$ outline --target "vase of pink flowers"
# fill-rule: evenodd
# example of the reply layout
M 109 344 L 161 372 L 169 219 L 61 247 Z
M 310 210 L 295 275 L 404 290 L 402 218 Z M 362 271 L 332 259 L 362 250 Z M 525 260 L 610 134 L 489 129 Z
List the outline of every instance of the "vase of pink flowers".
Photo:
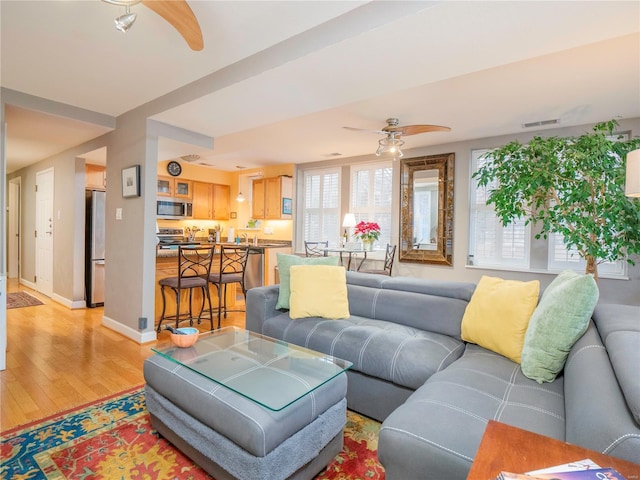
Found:
M 374 241 L 379 239 L 380 233 L 380 227 L 378 223 L 374 222 L 370 222 L 360 221 L 355 227 L 354 236 L 362 242 L 363 246 L 363 250 L 370 251 L 372 250 Z

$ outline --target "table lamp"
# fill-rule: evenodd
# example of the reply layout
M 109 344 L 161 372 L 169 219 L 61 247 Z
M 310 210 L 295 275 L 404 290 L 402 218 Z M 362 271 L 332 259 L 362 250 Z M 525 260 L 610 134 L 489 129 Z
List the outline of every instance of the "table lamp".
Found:
M 626 172 L 625 195 L 629 197 L 640 197 L 640 149 L 638 149 L 627 153 L 626 161 Z
M 355 227 L 356 223 L 355 215 L 351 213 L 346 213 L 342 223 L 342 227 L 345 228 L 343 237 L 343 241 L 345 245 L 349 241 L 350 235 L 349 228 Z

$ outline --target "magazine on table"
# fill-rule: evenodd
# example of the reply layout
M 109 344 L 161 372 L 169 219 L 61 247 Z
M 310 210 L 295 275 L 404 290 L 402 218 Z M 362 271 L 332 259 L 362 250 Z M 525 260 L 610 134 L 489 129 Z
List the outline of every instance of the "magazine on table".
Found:
M 594 462 L 588 459 L 578 461 L 529 472 L 522 474 L 507 472 L 501 472 L 496 478 L 496 480 L 584 480 L 627 480 L 620 473 L 611 468 L 602 468 Z

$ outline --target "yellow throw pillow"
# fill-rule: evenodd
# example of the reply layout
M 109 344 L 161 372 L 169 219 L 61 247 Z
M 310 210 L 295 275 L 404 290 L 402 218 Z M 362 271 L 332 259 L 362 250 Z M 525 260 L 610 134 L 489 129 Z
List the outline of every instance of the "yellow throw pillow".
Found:
M 294 319 L 298 318 L 317 317 L 332 319 L 346 318 L 350 316 L 348 300 L 345 268 L 340 266 L 314 265 L 293 265 L 290 269 L 290 317 Z
M 524 282 L 483 276 L 479 282 L 466 309 L 462 320 L 461 331 L 461 336 L 464 341 L 474 343 L 507 357 L 516 363 L 520 363 L 524 340 L 529 321 L 536 307 L 539 296 L 539 281 Z

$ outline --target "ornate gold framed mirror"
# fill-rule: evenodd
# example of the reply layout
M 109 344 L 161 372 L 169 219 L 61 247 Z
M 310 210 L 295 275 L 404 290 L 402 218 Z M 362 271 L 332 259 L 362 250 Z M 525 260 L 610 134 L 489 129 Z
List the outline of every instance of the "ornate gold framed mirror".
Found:
M 401 159 L 400 190 L 401 197 L 400 208 L 400 238 L 399 261 L 447 265 L 452 266 L 454 186 L 454 153 Z

